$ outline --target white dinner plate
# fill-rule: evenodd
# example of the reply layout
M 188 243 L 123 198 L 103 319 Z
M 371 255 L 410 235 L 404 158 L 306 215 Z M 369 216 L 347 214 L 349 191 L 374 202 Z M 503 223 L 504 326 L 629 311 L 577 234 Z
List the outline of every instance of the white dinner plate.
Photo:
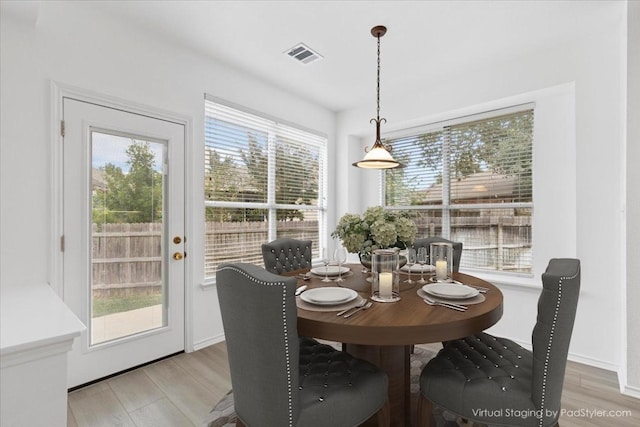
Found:
M 438 297 L 450 299 L 465 299 L 474 297 L 478 295 L 479 291 L 476 289 L 465 285 L 452 283 L 436 283 L 423 286 L 422 289 L 427 293 Z
M 304 301 L 312 304 L 321 305 L 333 305 L 342 304 L 353 300 L 359 295 L 352 289 L 337 287 L 323 287 L 321 288 L 316 288 L 305 291 L 299 297 Z
M 336 276 L 340 274 L 344 274 L 350 271 L 349 267 L 337 266 L 328 266 L 326 267 L 322 266 L 320 267 L 315 267 L 310 270 L 312 273 L 318 276 Z
M 420 273 L 421 271 L 426 272 L 431 272 L 435 270 L 435 267 L 431 265 L 426 265 L 422 266 L 419 264 L 415 264 L 410 267 L 408 265 L 404 265 L 401 269 L 402 271 L 407 272 L 416 273 Z

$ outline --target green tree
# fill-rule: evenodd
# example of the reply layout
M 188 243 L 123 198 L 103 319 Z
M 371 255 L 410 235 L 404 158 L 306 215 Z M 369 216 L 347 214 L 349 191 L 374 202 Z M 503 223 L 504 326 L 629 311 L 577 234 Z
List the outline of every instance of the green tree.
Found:
M 205 196 L 207 200 L 224 201 L 249 201 L 257 197 L 254 191 L 246 184 L 247 179 L 243 168 L 238 168 L 231 156 L 222 157 L 215 149 L 207 149 L 205 163 Z M 266 217 L 266 212 L 262 209 L 230 208 L 207 207 L 205 211 L 205 217 L 207 221 L 224 222 L 263 221 Z
M 318 198 L 319 175 L 317 153 L 303 146 L 284 142 L 276 146 L 276 203 L 294 205 L 308 205 Z M 285 220 L 304 219 L 304 212 L 298 209 L 279 209 L 277 213 L 277 220 Z
M 243 162 L 249 175 L 248 180 L 244 183 L 243 188 L 244 194 L 243 198 L 245 201 L 260 202 L 266 202 L 267 198 L 268 182 L 268 156 L 267 147 L 259 142 L 257 137 L 253 134 L 249 133 L 247 136 L 248 144 L 248 148 L 241 151 L 240 155 Z
M 241 164 L 234 160 L 234 156 L 223 156 L 213 149 L 207 150 L 205 162 L 205 195 L 209 200 L 224 201 L 237 201 L 263 203 L 267 202 L 269 179 L 269 152 L 263 136 L 248 132 L 246 136 L 246 148 L 240 149 L 237 157 Z M 303 205 L 311 204 L 317 199 L 320 173 L 318 169 L 318 151 L 283 139 L 275 142 L 275 179 L 274 186 L 276 204 Z M 268 210 L 247 208 L 219 208 L 208 207 L 204 215 L 208 221 L 266 221 Z M 304 220 L 304 212 L 299 209 L 277 209 L 277 220 Z
M 517 113 L 512 115 L 498 117 L 492 120 L 469 123 L 451 127 L 447 132 L 449 150 L 445 154 L 443 150 L 446 145 L 442 139 L 434 143 L 433 138 L 428 134 L 420 136 L 417 143 L 420 147 L 423 154 L 421 165 L 436 170 L 441 170 L 441 165 L 447 156 L 452 167 L 451 174 L 452 179 L 461 179 L 472 174 L 485 170 L 489 170 L 497 174 L 512 175 L 517 175 L 525 179 L 531 179 L 531 158 L 518 153 L 531 152 L 533 118 L 532 114 Z
M 125 150 L 128 157 L 127 163 L 130 168 L 126 174 L 121 168 L 110 163 L 106 164 L 103 171 L 107 189 L 101 190 L 96 190 L 93 199 L 93 217 L 95 222 L 118 223 L 141 223 L 160 222 L 162 218 L 163 205 L 162 182 L 162 174 L 155 170 L 155 157 L 151 151 L 149 143 L 144 141 L 135 141 Z
M 385 172 L 386 202 L 390 205 L 419 205 L 424 203 L 425 176 L 430 177 L 430 183 L 442 184 L 445 161 L 449 166 L 449 176 L 451 180 L 462 180 L 466 177 L 484 171 L 489 171 L 497 175 L 516 177 L 518 185 L 516 198 L 520 201 L 531 201 L 532 163 L 531 159 L 533 119 L 533 112 L 522 112 L 486 120 L 455 125 L 441 130 L 410 137 L 404 137 L 390 143 L 398 142 L 399 151 L 394 147 L 394 157 L 410 166 L 406 169 L 390 169 Z

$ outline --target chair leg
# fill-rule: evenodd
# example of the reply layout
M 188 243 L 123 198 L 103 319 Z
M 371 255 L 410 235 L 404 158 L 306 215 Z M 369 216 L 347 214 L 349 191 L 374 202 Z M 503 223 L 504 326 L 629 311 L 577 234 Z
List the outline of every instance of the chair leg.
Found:
M 238 427 L 246 427 L 244 423 L 238 418 L 237 419 L 235 426 Z
M 387 399 L 383 405 L 379 410 L 377 413 L 377 421 L 378 427 L 389 427 L 390 425 L 390 403 L 388 399 Z
M 425 397 L 422 393 L 419 393 L 417 409 L 417 423 L 418 427 L 435 427 L 436 423 L 433 414 L 433 406 L 432 402 Z

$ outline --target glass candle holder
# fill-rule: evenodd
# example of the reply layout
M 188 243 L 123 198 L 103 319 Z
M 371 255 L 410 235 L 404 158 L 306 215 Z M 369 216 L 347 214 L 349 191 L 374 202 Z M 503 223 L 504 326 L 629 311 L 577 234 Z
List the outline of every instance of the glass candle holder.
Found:
M 434 279 L 438 282 L 452 282 L 453 262 L 453 248 L 450 243 L 442 242 L 435 242 L 430 244 L 430 257 L 431 263 L 435 268 L 435 274 Z
M 371 299 L 378 302 L 395 302 L 400 300 L 399 291 L 399 253 L 393 250 L 375 250 L 372 254 L 372 288 Z

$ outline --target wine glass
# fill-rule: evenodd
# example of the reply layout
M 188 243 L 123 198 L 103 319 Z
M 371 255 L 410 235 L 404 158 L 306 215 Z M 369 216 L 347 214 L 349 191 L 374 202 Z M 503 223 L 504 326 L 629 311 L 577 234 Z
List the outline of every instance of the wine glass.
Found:
M 338 263 L 339 275 L 338 279 L 336 279 L 336 282 L 342 282 L 345 280 L 341 278 L 342 272 L 341 268 L 342 264 L 346 262 L 347 255 L 347 251 L 346 250 L 342 245 L 338 245 L 335 250 L 334 253 L 334 258 L 337 263 Z
M 417 282 L 420 284 L 425 284 L 426 282 L 424 279 L 423 275 L 424 271 L 424 267 L 428 260 L 427 248 L 425 247 L 419 247 L 417 253 L 417 262 L 420 264 L 421 268 L 421 277 L 419 281 Z
M 326 247 L 323 250 L 323 264 L 325 268 L 325 276 L 323 280 L 322 278 L 322 282 L 331 282 L 332 280 L 328 278 L 328 266 L 330 262 L 329 251 Z
M 413 266 L 416 262 L 416 251 L 415 249 L 411 247 L 412 248 L 407 248 L 407 262 L 406 264 L 408 268 L 408 279 L 404 282 L 410 284 L 416 283 L 411 279 L 411 270 Z

